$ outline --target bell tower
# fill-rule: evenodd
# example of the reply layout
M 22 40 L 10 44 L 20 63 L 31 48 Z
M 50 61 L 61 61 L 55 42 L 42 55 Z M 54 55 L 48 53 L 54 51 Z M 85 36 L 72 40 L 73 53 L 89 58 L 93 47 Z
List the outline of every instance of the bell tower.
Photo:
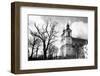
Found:
M 60 51 L 62 51 L 62 56 L 67 58 L 71 58 L 69 57 L 73 56 L 73 52 L 72 43 L 72 29 L 71 31 L 70 26 L 71 25 L 67 24 L 65 29 L 63 31 L 62 38 L 62 42 L 63 44 L 61 48 L 62 48 L 64 49 Z
M 72 44 L 72 29 L 71 31 L 70 27 L 69 24 L 66 25 L 65 34 L 66 39 L 65 37 L 66 43 L 66 45 L 68 45 Z

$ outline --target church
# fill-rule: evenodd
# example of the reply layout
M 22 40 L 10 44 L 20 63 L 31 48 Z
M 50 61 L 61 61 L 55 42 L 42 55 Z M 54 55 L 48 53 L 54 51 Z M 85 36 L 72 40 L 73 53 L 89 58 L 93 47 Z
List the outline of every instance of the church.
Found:
M 71 31 L 70 27 L 68 23 L 66 26 L 66 29 L 64 29 L 62 35 L 61 36 L 62 38 L 61 43 L 63 44 L 60 49 L 61 49 L 61 58 L 70 59 L 84 58 L 87 58 L 88 53 L 87 52 L 88 49 L 87 48 L 88 41 L 85 39 L 76 38 L 72 37 L 72 29 Z

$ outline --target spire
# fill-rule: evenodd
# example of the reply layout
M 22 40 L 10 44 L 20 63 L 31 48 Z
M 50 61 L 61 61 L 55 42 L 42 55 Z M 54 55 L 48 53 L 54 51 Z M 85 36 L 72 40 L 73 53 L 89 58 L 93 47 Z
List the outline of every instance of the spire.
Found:
M 71 37 L 72 33 L 71 34 L 72 30 L 71 31 L 70 26 L 68 22 L 65 29 L 63 29 L 63 32 L 61 36 Z
M 71 36 L 72 29 L 71 31 L 69 23 L 67 23 L 66 28 L 66 32 L 68 32 L 68 36 Z
M 67 30 L 69 29 L 69 25 L 68 22 L 66 26 Z

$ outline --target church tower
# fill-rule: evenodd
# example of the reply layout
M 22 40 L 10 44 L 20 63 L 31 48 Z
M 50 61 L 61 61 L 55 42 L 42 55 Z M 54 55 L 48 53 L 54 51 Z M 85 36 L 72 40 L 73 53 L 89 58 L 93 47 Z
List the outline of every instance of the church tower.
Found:
M 65 32 L 65 36 L 66 44 L 68 45 L 72 44 L 72 31 L 69 26 L 69 24 L 67 24 L 66 27 Z
M 61 48 L 62 54 L 62 56 L 67 58 L 67 57 L 69 58 L 74 55 L 73 54 L 72 41 L 72 29 L 71 31 L 70 26 L 71 25 L 67 24 L 65 29 L 63 30 L 62 39 L 62 44 L 63 44 Z

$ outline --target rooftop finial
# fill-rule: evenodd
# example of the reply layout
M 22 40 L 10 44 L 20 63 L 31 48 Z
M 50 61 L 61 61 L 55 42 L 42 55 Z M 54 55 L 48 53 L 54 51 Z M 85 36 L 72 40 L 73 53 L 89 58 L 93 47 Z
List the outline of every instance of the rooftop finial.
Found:
M 71 21 L 69 19 L 67 22 L 66 28 L 69 28 L 70 26 Z

